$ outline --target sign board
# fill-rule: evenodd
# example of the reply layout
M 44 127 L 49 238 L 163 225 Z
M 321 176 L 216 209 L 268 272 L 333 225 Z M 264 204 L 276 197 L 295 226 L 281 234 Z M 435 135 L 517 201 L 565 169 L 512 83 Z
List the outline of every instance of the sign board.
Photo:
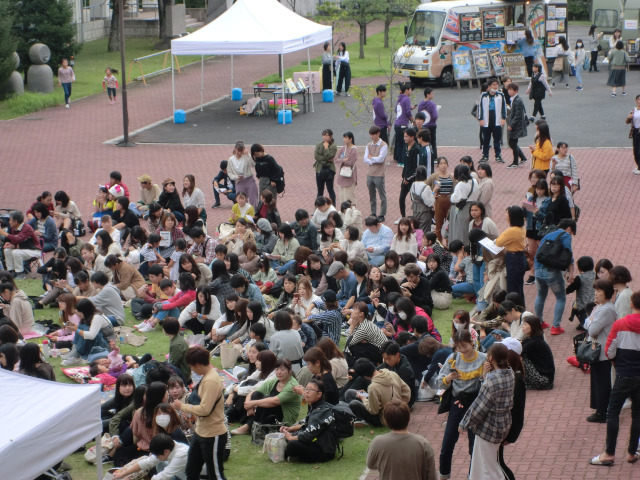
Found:
M 460 50 L 460 51 L 452 53 L 452 60 L 454 71 L 454 75 L 456 80 L 469 80 L 474 78 L 474 71 L 472 65 L 471 50 Z
M 624 29 L 627 30 L 637 30 L 638 28 L 638 20 L 629 20 L 625 19 L 624 22 Z
M 502 56 L 498 48 L 489 48 L 489 54 L 494 71 L 497 76 L 502 76 L 506 74 L 506 70 Z
M 475 69 L 476 74 L 476 78 L 485 78 L 491 76 L 491 67 L 488 53 L 486 49 L 481 49 L 472 51 L 473 61 Z
M 486 40 L 505 39 L 505 15 L 503 9 L 492 9 L 483 11 L 483 37 L 486 42 Z
M 520 79 L 527 78 L 527 71 L 525 62 L 522 53 L 502 53 L 501 57 L 508 76 L 515 80 L 516 79 Z
M 303 81 L 305 85 L 309 87 L 311 93 L 321 93 L 322 81 L 322 77 L 320 72 L 316 70 L 311 70 L 311 77 L 309 77 L 309 72 L 293 72 L 293 79 L 296 84 L 301 80 Z
M 477 13 L 467 13 L 459 15 L 459 27 L 460 31 L 459 34 L 460 42 L 478 42 L 482 41 L 482 20 L 481 15 L 478 11 Z

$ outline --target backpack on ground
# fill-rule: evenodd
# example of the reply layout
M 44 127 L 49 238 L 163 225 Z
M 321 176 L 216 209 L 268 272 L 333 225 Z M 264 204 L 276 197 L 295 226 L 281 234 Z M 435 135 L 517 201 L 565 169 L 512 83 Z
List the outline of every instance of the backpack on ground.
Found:
M 336 405 L 333 405 L 332 408 L 335 419 L 334 426 L 335 424 L 335 433 L 339 441 L 354 436 L 354 422 L 356 418 L 349 406 L 346 402 L 340 402 Z

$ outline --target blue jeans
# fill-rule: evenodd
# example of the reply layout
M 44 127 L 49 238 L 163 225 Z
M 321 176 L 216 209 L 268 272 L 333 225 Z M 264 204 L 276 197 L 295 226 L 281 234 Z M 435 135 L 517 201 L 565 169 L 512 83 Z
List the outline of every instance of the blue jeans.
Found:
M 273 260 L 271 260 L 270 263 L 272 269 L 276 271 L 277 274 L 282 275 L 286 274 L 289 269 L 294 265 L 296 264 L 296 260 L 291 260 L 286 262 L 282 265 L 279 261 Z
M 144 212 L 140 211 L 138 207 L 138 204 L 131 202 L 129 205 L 129 209 L 139 217 L 143 217 L 144 216 Z
M 118 326 L 120 325 L 117 320 L 115 316 L 113 315 L 109 315 L 107 316 L 106 316 L 110 321 L 113 326 Z
M 233 202 L 235 202 L 236 196 L 236 195 L 235 191 L 230 191 L 232 192 L 223 193 L 227 198 Z M 220 194 L 214 187 L 213 190 L 214 195 L 216 204 L 220 204 Z
M 451 402 L 451 407 L 447 421 L 441 447 L 439 472 L 441 476 L 449 476 L 451 472 L 451 467 L 453 451 L 459 437 L 458 427 L 470 405 L 463 405 L 463 409 L 453 403 L 458 399 L 452 396 Z M 468 436 L 469 454 L 472 455 L 475 436 L 470 430 L 467 430 Z
M 484 281 L 485 263 L 483 262 L 479 265 L 473 264 L 473 286 L 476 294 L 479 292 L 483 285 Z
M 623 405 L 627 398 L 631 398 L 632 405 L 631 410 L 631 424 L 628 448 L 627 450 L 629 454 L 635 454 L 640 436 L 640 376 L 632 377 L 626 377 L 616 376 L 615 382 L 611 392 L 606 415 L 607 419 L 606 453 L 614 456 L 619 428 L 619 416 Z
M 65 104 L 68 104 L 71 94 L 72 88 L 72 84 L 70 83 L 61 83 L 64 92 Z
M 159 321 L 161 323 L 167 316 L 178 318 L 180 314 L 180 309 L 176 307 L 170 310 L 162 310 L 156 313 L 155 316 Z
M 582 65 L 577 65 L 574 67 L 575 71 L 575 75 L 579 86 L 582 86 L 582 74 L 581 76 L 582 70 Z
M 535 314 L 542 322 L 543 318 L 543 311 L 549 288 L 555 296 L 556 300 L 554 311 L 553 327 L 559 327 L 560 325 L 565 306 L 566 301 L 565 284 L 562 271 L 553 269 L 549 269 L 545 267 L 535 268 L 535 275 L 537 290 L 537 296 L 535 302 Z
M 497 340 L 493 333 L 499 334 L 503 339 L 510 337 L 509 333 L 503 330 L 498 329 L 494 329 L 491 333 L 486 336 L 480 343 L 486 352 Z
M 452 298 L 460 298 L 461 296 L 466 294 L 473 295 L 476 293 L 473 285 L 468 282 L 463 282 L 452 285 Z

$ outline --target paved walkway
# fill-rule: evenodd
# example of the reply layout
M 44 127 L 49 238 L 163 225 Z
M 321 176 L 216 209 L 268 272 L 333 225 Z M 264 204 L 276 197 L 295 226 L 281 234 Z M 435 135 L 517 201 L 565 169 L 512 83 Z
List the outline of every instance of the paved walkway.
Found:
M 194 146 L 148 145 L 124 149 L 101 143 L 121 133 L 121 110 L 111 106 L 102 95 L 74 102 L 70 110 L 53 108 L 22 118 L 0 123 L 0 154 L 5 172 L 0 193 L 0 207 L 25 209 L 42 190 L 67 190 L 88 219 L 92 199 L 99 185 L 107 181 L 110 170 L 119 169 L 131 189 L 133 198 L 137 199 L 137 175 L 148 172 L 158 184 L 169 175 L 179 182 L 186 173 L 193 173 L 211 205 L 214 199 L 208 183 L 218 170 L 219 161 L 230 156 L 232 146 Z M 623 458 L 629 423 L 629 410 L 623 413 L 617 454 L 619 463 L 608 469 L 587 466 L 588 458 L 602 452 L 606 426 L 584 422 L 589 410 L 589 378 L 566 363 L 565 358 L 571 354 L 571 340 L 576 326 L 565 321 L 566 334 L 548 339 L 555 356 L 557 369 L 555 390 L 528 393 L 526 425 L 519 441 L 506 450 L 508 461 L 519 479 L 545 479 L 633 478 L 638 468 L 624 463 Z M 627 264 L 634 278 L 640 278 L 640 251 L 634 241 L 640 233 L 636 208 L 640 178 L 631 173 L 633 164 L 630 150 L 621 148 L 595 149 L 571 149 L 577 160 L 584 189 L 576 196 L 583 213 L 574 243 L 576 256 L 591 255 L 596 259 L 606 256 L 616 264 Z M 312 171 L 313 153 L 310 147 L 268 147 L 284 167 L 287 177 L 286 195 L 278 201 L 284 219 L 291 219 L 296 208 L 312 208 L 315 188 Z M 171 113 L 169 77 L 163 77 L 152 81 L 148 87 L 135 86 L 130 89 L 131 130 L 162 120 Z M 496 189 L 493 202 L 494 218 L 500 228 L 505 228 L 504 211 L 507 205 L 520 203 L 527 188 L 527 167 L 511 171 L 493 163 Z M 417 405 L 413 414 L 412 429 L 428 438 L 439 453 L 444 417 L 436 415 L 434 405 Z M 242 57 L 235 60 L 236 85 L 246 86 L 275 69 L 275 59 L 271 57 Z M 205 70 L 208 99 L 229 93 L 228 58 L 216 63 L 208 63 Z M 200 70 L 187 68 L 177 81 L 179 105 L 184 108 L 199 104 Z M 391 165 L 387 170 L 390 205 L 387 219 L 397 219 L 400 169 Z M 457 446 L 453 470 L 455 478 L 463 478 L 469 462 L 465 439 Z M 442 148 L 440 153 L 454 162 L 464 154 L 479 158 L 478 149 Z M 592 117 L 582 123 L 567 122 L 567 128 L 584 128 L 584 144 L 590 143 L 590 135 L 597 134 Z M 361 168 L 357 193 L 360 207 L 365 215 L 369 213 L 364 182 L 365 171 Z M 226 203 L 223 209 L 209 210 L 210 223 L 215 225 L 229 216 L 230 204 Z M 526 286 L 527 304 L 532 306 L 535 295 L 535 286 Z M 620 146 L 626 148 L 629 144 L 621 121 Z M 229 144 L 242 137 L 242 131 L 229 131 Z M 287 57 L 287 63 L 301 61 L 306 55 L 298 54 Z M 554 302 L 548 299 L 545 317 L 548 321 Z M 632 95 L 626 99 L 631 109 Z

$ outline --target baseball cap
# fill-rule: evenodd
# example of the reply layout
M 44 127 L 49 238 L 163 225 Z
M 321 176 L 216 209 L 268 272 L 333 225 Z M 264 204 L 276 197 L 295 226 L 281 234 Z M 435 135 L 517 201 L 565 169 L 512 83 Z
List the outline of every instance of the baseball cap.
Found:
M 145 174 L 137 178 L 138 181 L 142 183 L 151 183 L 152 181 L 152 180 L 150 176 L 151 175 Z
M 523 354 L 522 353 L 522 344 L 516 339 L 512 337 L 506 337 L 508 338 L 504 338 L 501 342 L 495 342 L 497 343 L 501 343 L 507 347 L 508 349 L 513 351 L 519 355 Z
M 345 269 L 345 267 L 343 263 L 339 261 L 334 261 L 330 266 L 326 274 L 326 276 L 331 277 L 335 276 L 334 275 L 340 271 Z
M 329 289 L 325 291 L 321 297 L 323 301 L 333 303 L 337 301 L 337 297 L 335 292 L 334 291 Z

